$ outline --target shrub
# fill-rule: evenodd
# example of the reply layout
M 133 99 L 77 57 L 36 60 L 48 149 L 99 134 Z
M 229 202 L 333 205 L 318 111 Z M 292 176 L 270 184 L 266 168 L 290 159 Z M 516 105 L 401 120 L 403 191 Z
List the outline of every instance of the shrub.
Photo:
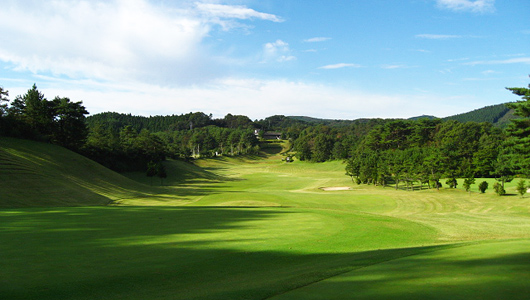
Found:
M 470 178 L 466 178 L 464 181 L 463 186 L 468 193 L 470 190 L 471 185 L 475 183 L 475 178 L 471 177 Z
M 524 179 L 520 179 L 518 183 L 516 188 L 517 192 L 522 196 L 520 197 L 524 197 L 524 195 L 527 191 L 526 181 Z
M 483 193 L 485 193 L 486 189 L 487 191 L 488 186 L 488 182 L 484 181 L 480 183 L 478 187 L 480 192 Z
M 500 183 L 496 182 L 493 187 L 497 195 L 501 196 L 506 194 L 506 192 L 504 188 Z
M 452 177 L 454 178 L 450 178 L 446 180 L 446 184 L 449 185 L 450 188 L 456 188 L 458 184 L 456 178 Z

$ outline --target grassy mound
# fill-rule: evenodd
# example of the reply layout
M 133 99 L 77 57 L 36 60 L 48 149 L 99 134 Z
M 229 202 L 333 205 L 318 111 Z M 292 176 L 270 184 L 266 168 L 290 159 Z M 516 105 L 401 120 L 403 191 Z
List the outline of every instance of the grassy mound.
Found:
M 61 147 L 49 144 L 25 140 L 0 137 L 0 182 L 2 182 L 2 192 L 0 196 L 0 207 L 66 206 L 107 205 L 118 199 L 125 198 L 138 197 L 150 191 L 141 185 L 105 168 L 98 164 L 82 156 Z

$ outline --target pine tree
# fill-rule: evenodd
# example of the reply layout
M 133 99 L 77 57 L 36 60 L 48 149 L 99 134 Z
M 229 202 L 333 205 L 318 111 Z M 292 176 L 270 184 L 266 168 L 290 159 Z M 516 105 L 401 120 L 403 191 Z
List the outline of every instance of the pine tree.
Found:
M 507 129 L 507 133 L 512 140 L 514 145 L 514 149 L 517 156 L 516 163 L 520 172 L 527 175 L 530 174 L 530 84 L 527 88 L 506 88 L 514 94 L 522 97 L 523 100 L 515 103 L 510 103 L 509 107 L 515 109 L 515 115 L 519 116 L 520 118 L 512 120 Z

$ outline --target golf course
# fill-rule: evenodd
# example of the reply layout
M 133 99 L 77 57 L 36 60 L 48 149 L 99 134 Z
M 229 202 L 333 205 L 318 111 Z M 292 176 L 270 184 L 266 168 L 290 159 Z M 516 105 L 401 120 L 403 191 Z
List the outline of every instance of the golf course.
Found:
M 82 156 L 58 146 L 26 140 L 0 137 L 0 299 L 275 299 L 528 299 L 530 292 L 530 196 L 521 197 L 516 192 L 516 180 L 506 184 L 506 196 L 497 196 L 491 188 L 482 194 L 474 184 L 470 192 L 457 188 L 426 189 L 412 191 L 372 185 L 356 185 L 345 173 L 345 164 L 341 161 L 314 163 L 303 161 L 285 162 L 282 155 L 289 147 L 286 142 L 272 143 L 258 154 L 234 157 L 222 156 L 191 161 L 169 160 L 164 162 L 168 178 L 149 178 L 142 172 L 116 173 Z M 495 179 L 479 179 L 488 181 L 492 187 Z

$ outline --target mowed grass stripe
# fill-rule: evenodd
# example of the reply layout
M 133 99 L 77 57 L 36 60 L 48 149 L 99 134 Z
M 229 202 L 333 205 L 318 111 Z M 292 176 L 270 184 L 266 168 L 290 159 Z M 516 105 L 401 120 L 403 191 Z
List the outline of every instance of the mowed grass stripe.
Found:
M 40 182 L 26 178 L 26 186 L 41 189 L 30 193 L 10 185 L 3 190 L 29 208 L 0 209 L 0 252 L 5 259 L 0 260 L 0 297 L 11 299 L 265 299 L 320 282 L 325 283 L 341 273 L 354 278 L 344 280 L 340 288 L 367 298 L 391 296 L 404 297 L 406 291 L 393 288 L 397 284 L 404 283 L 412 295 L 423 295 L 429 284 L 444 286 L 450 278 L 481 277 L 467 272 L 482 263 L 489 264 L 496 257 L 509 257 L 499 245 L 461 252 L 443 252 L 462 242 L 520 238 L 511 245 L 521 253 L 512 255 L 521 269 L 528 270 L 527 244 L 516 244 L 530 238 L 528 198 L 493 196 L 447 189 L 410 192 L 364 185 L 357 186 L 345 175 L 342 162 L 315 164 L 297 161 L 287 164 L 276 155 L 232 158 L 226 157 L 196 161 L 192 164 L 176 161 L 166 162 L 169 176 L 164 186 L 151 185 L 145 174 L 127 174 L 142 184 L 111 172 L 63 149 L 40 143 L 0 139 L 0 146 L 17 150 L 37 174 L 52 174 Z M 47 201 L 46 205 L 91 205 L 98 196 L 121 206 L 35 208 Z M 514 290 L 511 299 L 525 295 L 526 282 L 514 280 L 513 284 L 500 280 L 492 283 Z M 401 260 L 405 267 L 404 277 L 418 267 L 425 278 L 433 277 L 432 282 L 400 280 Z M 440 278 L 433 275 L 456 255 L 471 264 L 441 272 Z M 450 297 L 489 297 L 476 290 L 458 288 Z M 324 288 L 311 291 L 316 299 L 328 299 L 343 296 Z M 508 278 L 521 275 L 520 271 L 503 263 L 499 273 Z M 24 180 L 19 170 L 2 170 L 0 176 Z M 327 186 L 350 186 L 349 191 L 324 191 L 318 188 Z M 359 285 L 369 281 L 365 295 L 359 291 Z M 475 259 L 480 250 L 484 252 L 484 260 Z M 493 275 L 493 267 L 484 272 Z M 375 270 L 364 275 L 364 270 Z M 380 282 L 376 279 L 387 274 Z

